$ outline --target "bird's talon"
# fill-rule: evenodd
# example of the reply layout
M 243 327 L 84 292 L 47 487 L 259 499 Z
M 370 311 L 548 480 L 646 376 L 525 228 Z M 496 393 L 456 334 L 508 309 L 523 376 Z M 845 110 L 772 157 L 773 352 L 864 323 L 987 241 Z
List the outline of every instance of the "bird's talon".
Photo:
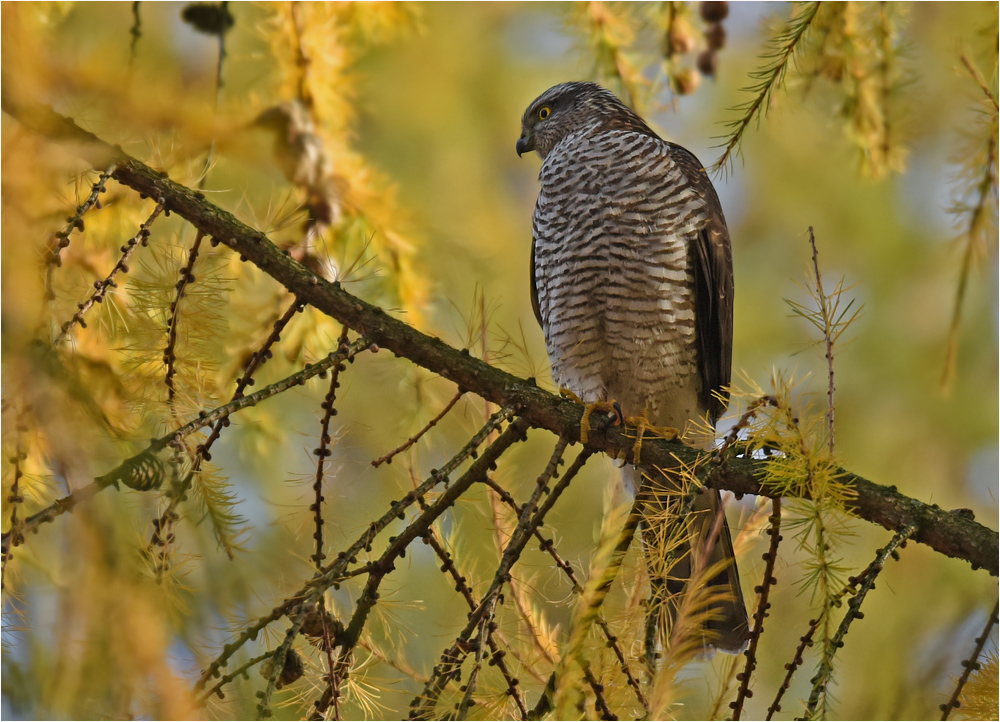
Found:
M 614 402 L 602 401 L 584 405 L 584 411 L 580 423 L 580 443 L 586 445 L 588 442 L 589 433 L 591 429 L 590 418 L 591 414 L 596 411 L 603 412 L 612 411 Z
M 645 433 L 649 432 L 652 436 L 668 440 L 675 440 L 680 434 L 678 429 L 671 427 L 659 427 L 651 425 L 648 420 L 644 415 L 633 417 L 629 417 L 625 419 L 625 423 L 635 427 L 636 431 L 635 442 L 633 448 L 633 465 L 640 465 L 641 450 L 642 444 Z
M 571 390 L 565 387 L 559 387 L 559 394 L 563 397 L 568 399 L 582 406 L 586 405 L 580 397 Z
M 617 418 L 618 425 L 622 426 L 624 427 L 626 420 L 620 403 L 616 399 L 612 405 Z

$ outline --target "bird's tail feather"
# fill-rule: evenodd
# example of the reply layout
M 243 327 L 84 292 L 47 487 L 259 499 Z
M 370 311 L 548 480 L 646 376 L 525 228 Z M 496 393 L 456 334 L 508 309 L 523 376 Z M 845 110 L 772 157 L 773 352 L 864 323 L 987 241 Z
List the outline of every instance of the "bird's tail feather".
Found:
M 749 634 L 749 624 L 733 550 L 731 535 L 718 490 L 703 490 L 690 498 L 677 491 L 663 491 L 662 483 L 645 486 L 646 511 L 643 527 L 643 541 L 651 588 L 651 595 L 646 635 L 647 657 L 652 659 L 657 645 L 667 646 L 683 638 L 692 637 L 700 646 L 735 654 L 744 650 Z

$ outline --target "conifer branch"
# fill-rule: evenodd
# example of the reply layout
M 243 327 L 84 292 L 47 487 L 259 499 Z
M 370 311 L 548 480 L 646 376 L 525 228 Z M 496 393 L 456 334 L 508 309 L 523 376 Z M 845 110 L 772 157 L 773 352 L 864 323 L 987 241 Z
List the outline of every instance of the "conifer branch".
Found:
M 504 584 L 508 582 L 510 570 L 519 558 L 534 530 L 540 528 L 548 511 L 578 473 L 592 453 L 584 449 L 544 499 L 539 499 L 545 488 L 544 484 L 539 484 L 532 496 L 532 501 L 526 504 L 516 529 L 511 537 L 495 572 L 493 581 L 477 609 L 470 614 L 468 623 L 453 643 L 443 654 L 423 692 L 411 702 L 410 718 L 427 719 L 431 717 L 438 698 L 445 687 L 459 673 L 461 665 L 470 650 L 469 639 L 491 607 L 491 600 L 500 596 Z M 527 716 L 527 710 L 520 705 L 523 714 Z
M 291 291 L 297 298 L 356 330 L 371 342 L 409 360 L 500 406 L 514 405 L 531 425 L 577 439 L 583 408 L 569 400 L 561 398 L 426 335 L 344 291 L 339 284 L 326 282 L 281 252 L 267 237 L 206 200 L 199 192 L 186 188 L 121 151 L 112 147 L 49 108 L 11 96 L 5 84 L 2 95 L 2 108 L 25 126 L 52 139 L 73 144 L 79 154 L 92 164 L 102 168 L 118 161 L 113 178 L 137 192 L 166 199 L 171 210 L 214 239 L 224 243 Z M 842 469 L 837 471 L 839 481 L 851 490 L 851 498 L 845 501 L 846 511 L 895 532 L 915 523 L 913 540 L 930 546 L 940 553 L 964 560 L 997 576 L 1000 556 L 997 533 L 975 522 L 965 510 L 950 512 L 902 495 L 893 487 L 881 486 Z M 759 482 L 765 461 L 728 455 L 719 464 L 699 463 L 699 479 L 710 487 L 742 493 L 776 495 Z M 673 440 L 651 439 L 643 444 L 643 468 L 671 468 L 679 462 L 693 464 L 706 453 Z M 591 433 L 587 448 L 614 456 L 631 449 L 634 441 L 626 438 L 619 427 Z
M 608 646 L 614 653 L 626 680 L 644 711 L 648 713 L 648 702 L 640 684 L 633 673 L 616 635 L 612 631 L 606 619 L 600 613 L 595 620 L 595 624 L 601 629 Z M 539 542 L 539 550 L 548 553 L 552 558 L 557 568 L 561 569 L 572 585 L 572 591 L 578 595 L 584 593 L 584 587 L 577 578 L 572 566 L 568 561 L 564 560 L 555 547 L 553 539 L 545 537 L 541 530 L 536 529 L 534 535 Z M 497 495 L 502 502 L 506 504 L 520 517 L 522 509 L 508 492 L 491 479 L 487 479 L 487 483 Z
M 911 525 L 895 534 L 888 544 L 876 552 L 876 557 L 863 576 L 858 590 L 848 602 L 848 609 L 830 643 L 831 651 L 829 657 L 822 660 L 818 672 L 811 681 L 812 689 L 807 705 L 807 711 L 811 719 L 815 714 L 817 706 L 821 701 L 825 708 L 829 682 L 832 678 L 833 670 L 833 658 L 837 650 L 844 646 L 844 638 L 854 620 L 864 618 L 860 607 L 869 591 L 874 588 L 874 582 L 886 563 L 906 541 L 914 529 Z
M 469 607 L 471 612 L 475 612 L 479 605 L 466 579 L 458 570 L 452 557 L 438 539 L 435 531 L 432 527 L 423 538 L 424 543 L 429 545 L 442 562 L 441 570 L 449 574 L 454 582 L 456 591 L 460 593 Z M 505 660 L 506 652 L 501 650 L 491 634 L 486 637 L 491 653 L 489 664 L 494 665 L 499 669 L 507 684 L 509 695 L 517 700 L 521 705 L 520 695 L 517 689 L 517 680 L 513 675 Z M 486 475 L 483 480 L 489 485 L 492 480 Z
M 384 463 L 389 464 L 394 457 L 410 448 L 415 444 L 427 433 L 437 425 L 458 402 L 466 392 L 460 389 L 438 414 L 433 418 L 421 429 L 400 446 L 394 449 L 378 459 L 371 461 L 372 466 L 377 467 Z
M 780 534 L 781 512 L 781 498 L 774 498 L 772 502 L 772 514 L 770 518 L 771 525 L 769 531 L 770 542 L 768 550 L 763 556 L 765 567 L 762 580 L 755 590 L 758 595 L 758 602 L 753 619 L 753 627 L 747 649 L 745 653 L 746 663 L 742 672 L 736 676 L 740 683 L 736 699 L 729 705 L 733 712 L 731 719 L 735 721 L 740 719 L 745 699 L 751 697 L 750 684 L 756 665 L 756 651 L 764 626 L 764 620 L 769 616 L 768 610 L 771 605 L 768 601 L 770 589 L 778 581 L 773 575 L 777 557 L 778 545 L 782 538 Z
M 23 437 L 26 430 L 23 419 L 24 411 L 17 413 L 16 424 L 16 437 L 14 455 L 11 460 L 13 467 L 13 476 L 10 487 L 10 492 L 5 500 L 10 509 L 9 526 L 10 543 L 5 544 L 2 554 L 2 567 L 0 567 L 0 592 L 6 588 L 6 570 L 12 554 L 12 549 L 23 542 L 23 521 L 18 518 L 18 509 L 25 499 L 21 496 L 20 481 L 24 475 L 22 464 L 27 458 L 23 443 Z
M 70 245 L 70 237 L 74 230 L 85 231 L 84 215 L 93 207 L 101 208 L 100 195 L 106 192 L 106 183 L 111 177 L 114 170 L 114 164 L 100 173 L 98 180 L 94 183 L 88 196 L 77 208 L 73 215 L 66 218 L 66 224 L 63 229 L 55 233 L 54 240 L 46 266 L 45 284 L 47 297 L 50 301 L 55 298 L 52 283 L 54 269 L 62 265 L 62 251 Z
M 175 351 L 177 340 L 177 330 L 180 300 L 184 297 L 186 286 L 195 281 L 193 270 L 198 257 L 201 243 L 204 238 L 204 233 L 198 232 L 190 250 L 187 263 L 183 266 L 180 272 L 180 279 L 176 285 L 176 295 L 170 306 L 169 315 L 167 322 L 167 344 L 163 355 L 166 371 L 164 380 L 168 391 L 168 404 L 172 415 L 176 413 L 174 402 L 176 394 L 174 383 L 176 358 Z
M 741 118 L 728 124 L 732 129 L 723 147 L 722 153 L 712 168 L 712 172 L 727 168 L 734 156 L 738 154 L 744 133 L 751 123 L 767 112 L 773 92 L 781 86 L 787 69 L 793 58 L 799 44 L 809 30 L 821 3 L 817 2 L 796 4 L 797 13 L 774 39 L 764 56 L 767 63 L 764 67 L 750 73 L 750 77 L 757 82 L 743 90 L 753 94 L 753 98 L 737 108 L 742 112 Z
M 194 419 L 173 432 L 152 441 L 145 450 L 123 462 L 113 470 L 97 478 L 91 483 L 77 489 L 47 507 L 24 520 L 21 532 L 37 532 L 39 525 L 52 521 L 64 513 L 71 511 L 79 504 L 85 502 L 104 489 L 122 483 L 128 485 L 136 465 L 203 428 L 216 423 L 245 408 L 251 407 L 267 399 L 303 384 L 312 377 L 319 375 L 332 367 L 370 348 L 369 341 L 360 338 L 347 349 L 338 353 L 331 353 L 328 357 L 305 368 L 248 396 L 241 396 L 211 411 L 203 411 Z M 11 540 L 11 534 L 9 530 L 2 535 L 2 547 L 5 551 Z
M 998 613 L 1000 613 L 1000 601 L 994 607 L 989 615 L 985 626 L 980 636 L 975 639 L 976 644 L 972 654 L 968 659 L 962 661 L 963 671 L 956 683 L 956 686 L 951 697 L 948 702 L 940 705 L 942 713 L 941 720 L 943 721 L 949 718 L 952 711 L 959 708 L 961 694 L 972 673 L 980 669 L 979 658 L 994 626 L 998 623 Z
M 310 509 L 314 516 L 314 531 L 315 551 L 312 558 L 318 570 L 322 569 L 322 563 L 326 556 L 323 550 L 323 531 L 324 525 L 322 513 L 323 497 L 323 484 L 327 458 L 332 454 L 330 450 L 331 439 L 329 430 L 332 417 L 338 413 L 335 407 L 337 389 L 340 385 L 339 380 L 340 374 L 345 368 L 342 363 L 333 367 L 329 388 L 322 404 L 323 416 L 321 424 L 320 445 L 314 452 L 317 457 L 317 469 L 313 486 L 314 496 L 314 501 Z M 346 325 L 342 330 L 338 344 L 339 349 L 347 346 L 348 330 Z
M 72 328 L 77 324 L 86 329 L 86 323 L 83 318 L 87 311 L 96 303 L 102 303 L 109 289 L 117 286 L 115 278 L 119 272 L 127 274 L 129 270 L 127 263 L 134 252 L 139 245 L 147 246 L 150 233 L 149 229 L 153 222 L 166 208 L 166 201 L 162 197 L 157 200 L 156 205 L 147 219 L 141 224 L 138 232 L 121 247 L 121 257 L 105 278 L 94 282 L 94 292 L 84 301 L 79 304 L 72 318 L 65 322 L 62 326 L 59 333 L 53 342 L 53 347 L 58 347 L 65 339 Z
M 275 662 L 268 677 L 267 685 L 264 691 L 257 693 L 260 700 L 257 707 L 257 720 L 268 718 L 272 716 L 269 708 L 271 697 L 276 688 L 280 687 L 279 681 L 285 670 L 289 651 L 305 620 L 303 609 L 304 605 L 300 605 L 292 614 L 294 620 L 286 632 L 282 643 L 270 657 Z
M 219 681 L 209 689 L 203 692 L 198 701 L 203 704 L 214 695 L 223 700 L 225 696 L 223 689 L 227 684 L 234 681 L 241 676 L 248 677 L 248 671 L 253 667 L 274 656 L 277 650 L 269 650 L 252 658 L 245 663 L 224 675 L 220 677 Z

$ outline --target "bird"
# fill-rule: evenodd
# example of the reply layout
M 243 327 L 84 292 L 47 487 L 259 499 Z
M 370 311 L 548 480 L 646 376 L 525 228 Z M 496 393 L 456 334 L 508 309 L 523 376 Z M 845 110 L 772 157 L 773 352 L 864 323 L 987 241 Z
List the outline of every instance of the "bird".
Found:
M 614 409 L 638 414 L 637 452 L 645 425 L 664 435 L 707 422 L 713 427 L 728 405 L 727 389 L 731 376 L 733 320 L 733 274 L 730 238 L 719 198 L 701 162 L 687 149 L 661 138 L 646 122 L 611 92 L 594 82 L 565 82 L 543 92 L 525 109 L 516 146 L 518 157 L 533 150 L 541 159 L 540 187 L 532 223 L 531 268 L 532 309 L 543 330 L 554 380 L 567 394 L 586 404 L 580 438 L 585 444 L 590 411 Z M 728 526 L 718 490 L 702 489 L 688 505 L 692 531 L 664 583 L 675 608 L 694 569 L 721 569 L 706 582 L 713 592 L 701 640 L 705 647 L 735 654 L 745 649 L 749 626 Z M 623 469 L 624 485 L 633 494 L 639 492 L 643 478 L 637 467 Z M 652 517 L 647 515 L 643 532 L 663 542 L 670 529 L 650 527 Z

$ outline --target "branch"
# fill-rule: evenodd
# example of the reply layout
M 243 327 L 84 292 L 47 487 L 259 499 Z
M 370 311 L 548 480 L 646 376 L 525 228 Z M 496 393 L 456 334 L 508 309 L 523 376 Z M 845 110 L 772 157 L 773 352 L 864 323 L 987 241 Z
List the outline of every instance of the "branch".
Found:
M 582 406 L 538 388 L 532 380 L 520 379 L 433 338 L 344 291 L 338 282 L 329 283 L 286 255 L 264 235 L 206 200 L 202 193 L 189 189 L 101 140 L 45 106 L 15 98 L 4 83 L 1 108 L 27 127 L 52 139 L 74 144 L 78 153 L 95 167 L 106 168 L 116 162 L 113 179 L 148 197 L 163 198 L 168 209 L 251 262 L 305 302 L 350 327 L 374 343 L 498 405 L 519 408 L 519 414 L 532 425 L 571 438 L 578 438 Z M 895 532 L 912 525 L 915 529 L 911 539 L 948 556 L 966 560 L 976 569 L 982 568 L 997 577 L 1000 555 L 997 532 L 974 521 L 967 510 L 948 511 L 903 495 L 894 488 L 879 485 L 842 469 L 842 480 L 856 495 L 845 504 L 850 513 Z M 766 461 L 746 458 L 730 458 L 710 464 L 712 455 L 675 441 L 652 439 L 643 444 L 643 468 L 670 468 L 682 463 L 699 469 L 700 479 L 709 487 L 765 496 L 776 495 L 758 481 Z M 628 439 L 619 426 L 590 433 L 587 448 L 614 456 L 631 451 L 635 439 Z

